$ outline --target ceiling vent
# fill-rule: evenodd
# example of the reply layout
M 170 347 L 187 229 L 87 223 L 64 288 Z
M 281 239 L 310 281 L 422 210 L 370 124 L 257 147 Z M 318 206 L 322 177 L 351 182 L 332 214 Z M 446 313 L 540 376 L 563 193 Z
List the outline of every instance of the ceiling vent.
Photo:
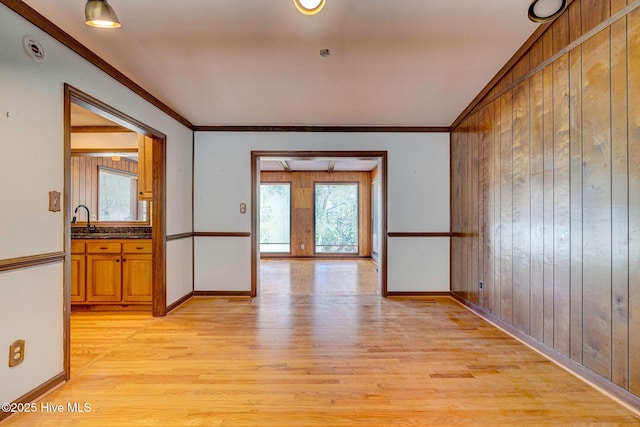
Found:
M 45 63 L 45 52 L 42 46 L 34 37 L 30 36 L 25 36 L 23 39 L 23 45 L 24 49 L 28 56 L 29 56 L 35 61 L 39 63 Z

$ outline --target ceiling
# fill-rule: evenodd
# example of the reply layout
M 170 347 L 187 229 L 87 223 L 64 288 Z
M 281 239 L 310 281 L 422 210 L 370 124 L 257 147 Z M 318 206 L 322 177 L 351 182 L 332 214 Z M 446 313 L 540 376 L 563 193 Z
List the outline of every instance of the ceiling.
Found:
M 72 102 L 70 105 L 70 125 L 73 127 L 79 126 L 108 127 L 119 126 L 118 124 L 106 118 L 84 108 Z
M 199 126 L 229 125 L 370 126 L 449 126 L 534 31 L 538 27 L 527 19 L 528 0 L 326 0 L 326 7 L 317 16 L 306 16 L 298 12 L 291 0 L 109 0 L 124 26 L 116 30 L 95 29 L 84 25 L 84 0 L 23 0 L 28 4 L 193 124 Z M 320 49 L 330 49 L 330 57 L 319 56 Z

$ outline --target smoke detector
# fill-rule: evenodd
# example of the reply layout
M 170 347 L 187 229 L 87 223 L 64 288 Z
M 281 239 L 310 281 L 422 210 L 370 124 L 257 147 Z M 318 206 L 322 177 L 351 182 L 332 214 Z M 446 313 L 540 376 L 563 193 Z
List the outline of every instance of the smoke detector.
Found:
M 24 36 L 23 39 L 23 45 L 24 49 L 28 56 L 32 58 L 35 62 L 41 63 L 45 62 L 45 53 L 44 49 L 40 43 L 32 36 Z

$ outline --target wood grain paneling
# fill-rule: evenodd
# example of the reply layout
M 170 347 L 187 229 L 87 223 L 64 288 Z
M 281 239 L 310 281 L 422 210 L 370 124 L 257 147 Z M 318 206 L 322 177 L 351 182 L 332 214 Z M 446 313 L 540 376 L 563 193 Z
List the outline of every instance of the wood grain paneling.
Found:
M 582 71 L 583 93 L 583 188 L 583 307 L 584 365 L 605 377 L 609 377 L 611 370 L 611 142 L 610 125 L 611 121 L 610 102 L 611 97 L 610 72 L 610 39 L 608 30 L 600 33 L 583 44 L 583 67 Z
M 582 33 L 584 34 L 590 30 L 610 16 L 611 6 L 611 0 L 581 0 Z
M 353 182 L 359 184 L 359 249 L 358 256 L 371 256 L 371 172 L 284 172 L 262 171 L 260 175 L 261 182 L 291 182 L 292 207 L 291 218 L 291 257 L 314 256 L 315 245 L 314 232 L 314 183 L 319 182 Z M 304 249 L 300 248 L 304 243 Z M 324 257 L 328 254 L 320 254 Z
M 493 228 L 494 228 L 495 250 L 496 254 L 494 260 L 494 282 L 495 286 L 494 299 L 494 311 L 498 316 L 501 311 L 501 299 L 502 289 L 501 270 L 500 266 L 502 255 L 501 246 L 501 207 L 501 191 L 499 191 L 501 183 L 501 170 L 502 162 L 500 138 L 502 124 L 500 119 L 501 117 L 501 104 L 498 98 L 494 103 L 494 121 L 495 125 L 493 138 L 494 144 L 494 189 L 495 202 L 493 207 L 495 220 Z M 461 215 L 465 215 L 465 211 L 461 210 Z
M 501 279 L 500 308 L 501 317 L 511 323 L 513 312 L 512 296 L 513 292 L 513 241 L 512 237 L 513 225 L 513 147 L 512 122 L 513 116 L 512 103 L 512 93 L 510 92 L 500 98 L 501 107 L 500 154 L 501 163 L 500 184 L 501 199 L 500 208 L 500 229 L 501 251 L 500 263 Z
M 628 157 L 629 173 L 628 177 L 629 193 L 629 325 L 629 387 L 632 392 L 640 396 L 640 332 L 640 279 L 640 9 L 636 9 L 628 18 L 628 102 L 628 130 Z
M 479 224 L 478 219 L 479 205 L 479 179 L 472 179 L 469 186 L 468 202 L 470 211 L 476 214 L 469 216 L 469 230 L 472 234 L 468 247 L 470 266 L 468 273 L 467 291 L 471 302 L 478 304 L 479 300 L 479 244 Z M 474 114 L 471 119 L 471 132 L 468 133 L 468 143 L 470 152 L 469 161 L 469 167 L 471 171 L 471 177 L 479 176 L 479 122 L 479 114 Z
M 627 77 L 627 44 L 626 40 L 627 28 L 626 18 L 611 25 L 611 94 L 612 182 L 611 190 L 612 206 L 612 268 L 611 272 L 612 290 L 612 381 L 622 387 L 628 386 L 628 369 L 629 355 L 628 351 L 629 335 L 629 282 L 628 211 L 628 168 Z M 619 9 L 626 1 L 612 1 L 612 8 Z
M 70 160 L 71 176 L 72 183 L 71 188 L 71 208 L 75 209 L 79 204 L 83 204 L 87 206 L 92 214 L 99 220 L 98 213 L 98 170 L 101 166 L 134 174 L 138 174 L 138 163 L 129 159 L 123 158 L 117 161 L 109 157 L 77 156 L 71 156 Z M 86 210 L 80 209 L 76 214 L 78 222 L 87 222 L 87 217 Z M 90 220 L 94 221 L 95 217 Z
M 554 348 L 565 355 L 569 355 L 570 333 L 570 168 L 569 145 L 569 80 L 568 55 L 564 55 L 553 64 L 554 79 L 553 120 L 554 137 L 553 166 L 553 241 L 554 282 L 553 301 Z
M 570 358 L 582 364 L 583 345 L 582 338 L 582 323 L 583 319 L 582 298 L 582 279 L 583 275 L 582 264 L 582 138 L 582 48 L 578 47 L 570 52 L 570 101 L 569 105 L 570 129 L 570 154 L 571 158 L 570 181 L 571 226 L 570 233 L 571 242 L 570 246 L 571 256 L 570 262 L 571 268 L 570 272 L 571 276 L 571 312 L 570 317 L 571 329 Z
M 531 231 L 530 222 L 530 205 L 531 201 L 530 188 L 530 139 L 529 82 L 525 81 L 518 85 L 513 92 L 513 212 L 513 324 L 526 332 L 530 330 L 530 246 Z
M 554 266 L 553 251 L 553 198 L 554 191 L 553 180 L 554 176 L 553 147 L 554 134 L 553 121 L 553 69 L 548 67 L 543 70 L 543 119 L 542 123 L 543 129 L 543 342 L 553 348 L 554 343 L 553 334 L 554 330 L 553 323 L 554 305 L 553 294 L 553 270 Z
M 525 73 L 525 57 L 480 101 L 464 110 L 469 112 L 452 131 L 452 293 L 522 332 L 553 352 L 580 364 L 575 366 L 640 397 L 640 199 L 640 3 L 623 0 L 575 0 L 564 15 L 550 26 L 526 53 L 530 69 Z M 485 284 L 477 301 L 465 282 L 477 279 Z
M 531 336 L 542 342 L 544 338 L 544 176 L 543 111 L 543 72 L 541 71 L 532 76 L 529 82 L 530 86 L 530 107 L 529 111 L 530 131 L 530 194 L 531 198 L 530 205 L 531 210 L 530 239 L 530 332 Z

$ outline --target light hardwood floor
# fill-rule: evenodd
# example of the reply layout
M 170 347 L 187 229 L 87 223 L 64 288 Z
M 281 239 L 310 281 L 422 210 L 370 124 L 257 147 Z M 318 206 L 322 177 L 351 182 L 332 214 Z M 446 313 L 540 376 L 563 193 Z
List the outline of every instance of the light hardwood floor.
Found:
M 639 425 L 640 418 L 446 297 L 411 299 L 384 299 L 379 296 L 313 292 L 294 280 L 298 294 L 264 287 L 261 296 L 254 299 L 194 297 L 163 319 L 140 313 L 79 313 L 72 315 L 72 380 L 40 401 L 66 405 L 70 402 L 90 403 L 92 412 L 75 414 L 69 412 L 24 414 L 8 420 L 7 426 L 56 426 L 75 425 L 102 426 L 280 426 L 517 425 Z
M 288 260 L 267 259 L 261 261 L 260 274 L 260 295 L 375 295 L 380 293 L 378 279 L 377 265 L 368 259 L 325 260 L 300 259 Z

